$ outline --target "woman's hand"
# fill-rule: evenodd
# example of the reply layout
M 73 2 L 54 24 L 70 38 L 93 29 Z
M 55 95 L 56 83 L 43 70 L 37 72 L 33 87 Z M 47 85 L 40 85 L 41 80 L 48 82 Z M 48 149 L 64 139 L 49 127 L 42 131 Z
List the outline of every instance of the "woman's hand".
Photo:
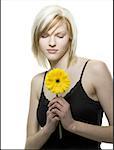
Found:
M 50 133 L 53 133 L 55 130 L 57 126 L 59 121 L 59 117 L 53 112 L 48 109 L 47 114 L 47 119 L 45 127 Z
M 69 130 L 72 125 L 74 121 L 72 117 L 69 103 L 63 98 L 61 97 L 56 97 L 51 101 L 50 102 L 48 105 L 50 112 L 54 113 L 58 116 L 59 116 L 61 122 L 63 126 L 66 130 Z

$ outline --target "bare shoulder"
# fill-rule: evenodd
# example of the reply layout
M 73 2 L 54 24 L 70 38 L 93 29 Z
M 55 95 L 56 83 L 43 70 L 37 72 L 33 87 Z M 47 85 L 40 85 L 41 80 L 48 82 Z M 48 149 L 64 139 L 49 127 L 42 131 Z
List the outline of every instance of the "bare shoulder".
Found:
M 109 73 L 108 67 L 107 67 L 106 63 L 100 60 L 92 60 L 90 61 L 89 62 L 89 69 L 91 72 L 92 73 L 95 75 L 101 75 L 99 74 Z
M 91 73 L 97 74 L 101 74 L 99 73 L 103 74 L 101 73 L 106 72 L 108 71 L 108 67 L 107 67 L 106 63 L 100 60 L 94 59 L 90 59 L 84 57 L 80 57 L 78 58 L 81 63 L 84 64 L 85 64 L 86 61 L 87 63 L 88 59 L 89 61 L 87 65 L 88 66 L 87 69 L 91 75 Z
M 40 82 L 40 79 L 42 79 L 44 75 L 44 72 L 40 73 L 34 76 L 33 77 L 31 81 L 32 84 L 36 84 Z
M 40 97 L 41 87 L 42 89 L 42 84 L 44 76 L 44 73 L 46 72 L 41 72 L 43 73 L 40 73 L 34 76 L 33 77 L 31 81 L 31 87 L 37 95 L 38 99 Z
M 109 70 L 105 62 L 98 60 L 92 60 L 90 61 L 89 61 L 88 65 L 88 69 L 90 76 L 92 82 L 95 87 L 102 85 L 105 83 L 106 85 L 106 83 L 109 84 L 110 83 L 111 85 L 112 79 L 111 72 Z

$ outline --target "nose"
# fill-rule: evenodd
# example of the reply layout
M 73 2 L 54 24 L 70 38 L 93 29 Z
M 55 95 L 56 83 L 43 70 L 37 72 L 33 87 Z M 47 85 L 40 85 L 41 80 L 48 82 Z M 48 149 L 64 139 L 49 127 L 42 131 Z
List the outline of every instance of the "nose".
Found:
M 54 36 L 50 36 L 49 42 L 49 46 L 53 47 L 56 46 L 56 42 Z

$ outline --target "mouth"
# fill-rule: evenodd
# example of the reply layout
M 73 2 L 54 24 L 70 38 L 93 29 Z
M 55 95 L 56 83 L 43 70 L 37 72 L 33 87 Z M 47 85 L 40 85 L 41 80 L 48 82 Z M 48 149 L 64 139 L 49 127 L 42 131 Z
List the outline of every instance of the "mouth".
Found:
M 53 54 L 54 54 L 59 50 L 57 49 L 47 49 L 48 53 Z

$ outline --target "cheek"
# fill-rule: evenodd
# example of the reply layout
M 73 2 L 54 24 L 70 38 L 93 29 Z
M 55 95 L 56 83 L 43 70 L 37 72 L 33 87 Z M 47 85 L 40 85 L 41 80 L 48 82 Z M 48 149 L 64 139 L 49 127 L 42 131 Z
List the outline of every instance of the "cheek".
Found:
M 60 42 L 59 41 L 59 46 L 62 48 L 66 49 L 67 48 L 69 44 L 69 40 L 64 40 Z
M 42 40 L 39 40 L 39 46 L 42 50 L 43 43 L 42 45 Z
M 39 46 L 42 50 L 43 49 L 47 46 L 47 44 L 46 40 L 44 40 L 40 39 L 39 42 Z

